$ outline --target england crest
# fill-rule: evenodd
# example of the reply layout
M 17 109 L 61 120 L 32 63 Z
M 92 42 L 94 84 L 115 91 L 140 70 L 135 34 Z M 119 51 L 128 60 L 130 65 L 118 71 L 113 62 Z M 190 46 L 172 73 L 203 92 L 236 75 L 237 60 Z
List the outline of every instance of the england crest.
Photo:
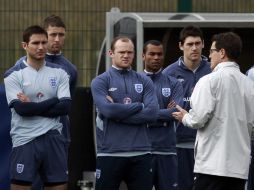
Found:
M 135 85 L 135 89 L 137 93 L 142 93 L 143 91 L 143 85 L 141 84 L 133 84 Z
M 169 97 L 171 94 L 171 92 L 170 88 L 162 88 L 162 95 L 165 97 Z
M 24 169 L 24 164 L 17 164 L 16 169 L 17 173 L 22 173 Z
M 51 77 L 49 78 L 50 84 L 50 85 L 52 88 L 56 88 L 57 84 L 57 77 Z
M 101 170 L 100 169 L 96 169 L 96 174 L 95 174 L 97 179 L 99 179 L 101 175 Z

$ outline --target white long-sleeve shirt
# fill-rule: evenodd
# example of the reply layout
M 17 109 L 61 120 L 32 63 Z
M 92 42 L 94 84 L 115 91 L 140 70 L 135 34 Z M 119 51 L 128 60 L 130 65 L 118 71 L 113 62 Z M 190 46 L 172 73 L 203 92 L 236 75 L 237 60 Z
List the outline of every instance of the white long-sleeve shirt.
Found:
M 250 79 L 240 72 L 239 67 L 235 62 L 224 62 L 217 65 L 212 73 L 201 78 L 195 87 L 191 99 L 191 110 L 183 117 L 183 124 L 188 127 L 198 129 L 195 145 L 195 162 L 194 173 L 200 173 L 221 176 L 233 177 L 247 179 L 248 175 L 250 160 L 250 139 L 251 131 L 254 126 L 254 108 L 253 104 L 254 100 L 254 83 Z

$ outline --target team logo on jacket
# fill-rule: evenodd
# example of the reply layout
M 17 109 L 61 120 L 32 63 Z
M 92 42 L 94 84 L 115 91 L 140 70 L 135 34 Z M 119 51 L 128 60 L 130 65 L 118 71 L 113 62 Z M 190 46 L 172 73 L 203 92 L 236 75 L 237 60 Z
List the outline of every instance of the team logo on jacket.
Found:
M 36 96 L 39 100 L 44 97 L 44 94 L 42 92 L 38 92 Z
M 169 97 L 171 93 L 171 89 L 169 88 L 162 88 L 162 95 L 165 97 Z
M 57 84 L 57 77 L 50 77 L 49 79 L 51 87 L 54 88 L 56 88 Z
M 111 87 L 108 91 L 112 92 L 117 90 L 117 88 L 113 87 Z
M 143 91 L 143 85 L 141 84 L 133 84 L 135 85 L 135 89 L 137 93 L 142 93 Z
M 183 81 L 184 83 L 184 79 L 182 78 L 178 78 L 177 80 L 182 83 Z
M 96 169 L 96 174 L 95 174 L 97 179 L 99 179 L 101 175 L 101 170 L 100 169 Z
M 24 169 L 24 164 L 17 164 L 16 169 L 17 173 L 22 173 Z

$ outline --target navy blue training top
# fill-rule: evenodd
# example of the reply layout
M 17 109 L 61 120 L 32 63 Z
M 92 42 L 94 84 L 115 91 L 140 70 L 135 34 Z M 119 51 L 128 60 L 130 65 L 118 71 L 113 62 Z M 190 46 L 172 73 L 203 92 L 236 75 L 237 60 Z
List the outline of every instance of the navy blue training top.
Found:
M 157 117 L 158 105 L 152 82 L 149 78 L 132 70 L 121 70 L 111 67 L 110 69 L 92 80 L 91 87 L 93 98 L 103 124 L 101 127 L 96 126 L 97 144 L 97 153 L 126 153 L 151 151 L 151 145 L 147 133 L 147 123 L 155 121 Z M 113 103 L 106 98 L 110 96 L 114 102 Z
M 150 74 L 152 73 L 144 73 L 152 79 L 156 93 L 159 105 L 158 120 L 154 123 L 149 124 L 149 137 L 151 141 L 152 145 L 152 152 L 161 153 L 176 153 L 176 136 L 175 129 L 176 131 L 175 124 L 178 123 L 172 116 L 173 112 L 177 111 L 175 107 L 168 109 L 167 107 L 170 101 L 174 101 L 178 105 L 182 106 L 183 94 L 183 90 L 182 85 L 176 78 L 169 76 L 164 75 L 160 70 L 158 73 Z
M 183 61 L 183 57 L 181 57 L 175 62 L 170 65 L 163 70 L 164 75 L 172 76 L 176 78 L 182 83 L 184 96 L 183 97 L 183 108 L 188 111 L 189 111 L 190 107 L 190 98 L 194 88 L 199 79 L 205 75 L 211 73 L 210 63 L 209 63 L 207 58 L 203 56 L 202 55 L 200 65 L 195 72 L 189 69 L 185 66 Z M 177 143 L 188 142 L 195 142 L 196 134 L 196 129 L 192 129 L 185 127 L 184 127 L 182 123 L 179 123 L 177 127 Z

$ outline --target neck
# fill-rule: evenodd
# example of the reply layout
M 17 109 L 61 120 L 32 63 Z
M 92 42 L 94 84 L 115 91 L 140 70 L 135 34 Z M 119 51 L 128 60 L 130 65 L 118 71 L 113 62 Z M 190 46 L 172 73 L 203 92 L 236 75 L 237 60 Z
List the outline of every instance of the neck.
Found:
M 47 52 L 48 55 L 61 55 L 61 52 Z
M 32 59 L 28 57 L 27 60 L 27 64 L 29 65 L 36 70 L 38 70 L 43 67 L 45 60 L 43 59 L 38 60 L 34 59 Z
M 189 69 L 193 71 L 197 69 L 199 66 L 201 61 L 200 60 L 196 61 L 191 61 L 184 58 L 184 65 Z

